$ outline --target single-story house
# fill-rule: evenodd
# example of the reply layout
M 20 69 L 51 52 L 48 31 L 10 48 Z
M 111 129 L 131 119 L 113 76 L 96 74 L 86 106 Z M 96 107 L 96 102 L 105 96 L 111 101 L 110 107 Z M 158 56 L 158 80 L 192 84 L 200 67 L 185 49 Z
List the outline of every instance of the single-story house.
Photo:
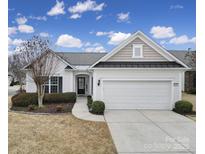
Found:
M 195 90 L 196 90 L 196 62 L 195 60 L 191 60 L 188 58 L 187 57 L 188 51 L 186 50 L 170 50 L 169 52 L 175 56 L 177 58 L 183 62 L 189 67 L 192 69 L 186 71 L 182 76 L 182 91 L 189 92 Z M 193 57 L 196 57 L 196 51 L 189 51 Z
M 81 53 L 59 52 L 55 52 L 56 56 L 62 63 L 55 75 L 51 77 L 49 81 L 46 84 L 46 92 L 53 93 L 74 91 L 80 96 L 92 95 L 94 100 L 101 100 L 105 102 L 106 109 L 162 109 L 169 110 L 173 109 L 175 101 L 181 100 L 182 82 L 182 77 L 185 71 L 189 69 L 189 67 L 162 47 L 153 41 L 142 32 L 138 31 L 130 36 L 130 37 L 121 43 L 110 52 L 108 53 Z M 26 76 L 27 80 L 26 87 L 26 92 L 36 92 L 36 87 L 30 76 L 29 70 L 27 70 Z

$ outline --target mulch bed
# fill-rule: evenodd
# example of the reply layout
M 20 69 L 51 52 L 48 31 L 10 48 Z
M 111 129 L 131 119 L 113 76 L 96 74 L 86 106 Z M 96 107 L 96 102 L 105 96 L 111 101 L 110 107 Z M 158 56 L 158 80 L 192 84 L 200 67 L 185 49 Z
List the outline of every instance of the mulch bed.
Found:
M 180 113 L 176 111 L 173 109 L 173 111 L 179 114 L 186 116 L 186 115 L 191 116 L 196 116 L 196 111 L 192 111 L 189 113 Z
M 11 110 L 18 111 L 30 112 L 37 113 L 66 113 L 71 112 L 74 105 L 74 103 L 60 103 L 56 104 L 52 103 L 53 104 L 45 104 L 42 108 L 38 108 L 38 106 L 36 106 L 34 110 L 29 110 L 29 108 L 27 107 L 12 107 Z M 61 109 L 60 111 L 56 109 L 60 106 L 62 107 L 60 107 Z

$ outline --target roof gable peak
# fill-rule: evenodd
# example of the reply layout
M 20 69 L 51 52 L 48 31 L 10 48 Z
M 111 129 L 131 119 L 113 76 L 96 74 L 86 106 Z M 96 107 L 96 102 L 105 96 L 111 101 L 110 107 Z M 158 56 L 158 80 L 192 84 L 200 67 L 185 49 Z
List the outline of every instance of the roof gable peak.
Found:
M 138 38 L 145 42 L 147 44 L 151 47 L 157 52 L 161 55 L 166 59 L 169 61 L 175 61 L 182 65 L 186 68 L 188 68 L 188 66 L 187 66 L 181 61 L 168 52 L 168 51 L 155 42 L 147 36 L 141 31 L 136 31 L 138 32 L 133 33 L 130 37 L 123 41 L 109 53 L 104 56 L 91 66 L 90 68 L 94 67 L 96 64 L 102 61 L 106 61 L 107 60 L 112 56 L 118 52 L 123 48 L 130 43 L 135 39 Z

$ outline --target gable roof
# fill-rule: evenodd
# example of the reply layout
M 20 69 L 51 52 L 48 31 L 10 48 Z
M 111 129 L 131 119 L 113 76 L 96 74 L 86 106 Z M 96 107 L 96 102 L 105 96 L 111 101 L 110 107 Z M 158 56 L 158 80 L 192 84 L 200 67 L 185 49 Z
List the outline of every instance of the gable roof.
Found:
M 65 60 L 57 54 L 55 53 L 57 52 L 55 52 L 50 49 L 46 51 L 45 52 L 43 55 L 40 56 L 44 56 L 50 53 L 54 55 L 61 60 L 63 60 L 61 61 L 67 65 L 67 67 L 65 68 L 75 69 L 69 62 Z M 25 70 L 30 68 L 28 67 L 34 62 L 32 62 L 26 65 L 21 69 Z
M 166 50 L 155 42 L 148 37 L 143 33 L 141 31 L 137 31 L 137 32 L 133 34 L 128 38 L 122 42 L 115 48 L 109 53 L 100 59 L 89 68 L 93 68 L 97 63 L 108 60 L 109 58 L 118 52 L 127 45 L 134 40 L 134 39 L 139 38 L 143 41 L 149 45 L 157 52 L 167 59 L 169 61 L 174 61 L 180 64 L 185 68 L 187 68 L 189 67 L 177 58 L 171 54 Z
M 58 55 L 63 59 L 72 65 L 76 65 L 74 66 L 81 65 L 89 65 L 89 66 L 93 64 L 101 58 L 107 54 L 108 53 L 94 53 L 78 52 L 54 52 Z
M 196 64 L 190 65 L 189 61 L 185 58 L 186 55 L 188 51 L 186 50 L 168 50 L 169 52 L 177 58 L 179 59 L 189 67 L 193 69 L 197 68 L 196 67 Z M 195 54 L 196 54 L 196 51 L 190 51 Z

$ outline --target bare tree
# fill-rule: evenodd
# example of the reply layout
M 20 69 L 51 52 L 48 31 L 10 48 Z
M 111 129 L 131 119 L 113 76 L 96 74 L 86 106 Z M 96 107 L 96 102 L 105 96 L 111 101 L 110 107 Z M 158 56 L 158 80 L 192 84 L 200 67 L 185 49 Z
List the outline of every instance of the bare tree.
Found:
M 13 81 L 14 81 L 15 78 L 19 83 L 20 85 L 20 91 L 21 93 L 23 89 L 22 86 L 25 79 L 25 73 L 22 69 L 24 65 L 25 66 L 26 63 L 25 62 L 21 57 L 21 55 L 17 53 L 15 53 L 11 55 L 8 58 L 8 70 Z
M 28 64 L 24 69 L 26 69 L 31 75 L 32 80 L 33 80 L 36 85 L 38 96 L 38 106 L 41 107 L 43 106 L 43 100 L 45 92 L 45 88 L 44 84 L 49 80 L 49 77 L 54 75 L 56 69 L 58 64 L 58 60 L 56 56 L 49 48 L 49 40 L 41 38 L 42 37 L 37 36 L 33 36 L 31 39 L 24 42 L 18 47 L 17 51 L 21 54 L 21 58 Z
M 185 56 L 185 60 L 187 60 L 189 67 L 195 67 L 196 65 L 196 52 L 195 51 L 191 51 L 190 47 L 188 50 L 188 51 Z

